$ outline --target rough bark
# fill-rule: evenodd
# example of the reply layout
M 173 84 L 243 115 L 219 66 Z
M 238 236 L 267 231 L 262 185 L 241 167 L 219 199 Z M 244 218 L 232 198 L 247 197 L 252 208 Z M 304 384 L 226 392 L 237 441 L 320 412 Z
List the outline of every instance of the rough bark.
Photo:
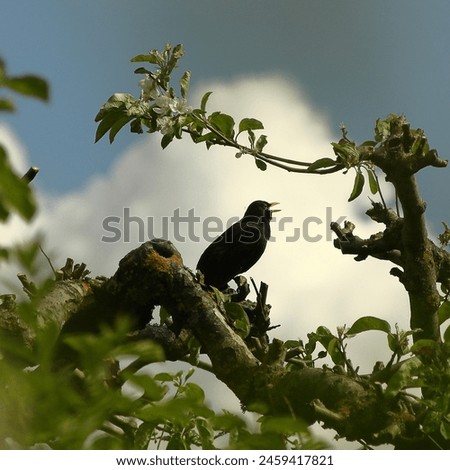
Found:
M 362 240 L 353 236 L 351 228 L 344 231 L 332 223 L 332 228 L 339 237 L 335 245 L 345 253 L 357 254 L 357 260 L 361 260 L 370 255 L 378 258 L 390 260 L 402 268 L 391 271 L 403 284 L 409 296 L 410 308 L 410 328 L 420 330 L 415 335 L 415 340 L 423 338 L 439 340 L 440 336 L 437 312 L 440 302 L 440 297 L 437 288 L 438 281 L 447 286 L 449 281 L 449 255 L 444 250 L 440 250 L 429 240 L 424 217 L 426 206 L 419 193 L 415 173 L 427 166 L 445 167 L 447 162 L 439 158 L 435 150 L 429 150 L 426 137 L 417 131 L 413 135 L 408 124 L 402 116 L 391 120 L 389 135 L 379 147 L 365 149 L 360 158 L 371 162 L 380 168 L 386 174 L 386 180 L 393 184 L 403 212 L 401 220 L 385 207 L 385 215 L 380 217 L 379 208 L 369 213 L 375 220 L 377 216 L 387 225 L 384 233 L 373 236 L 370 240 Z
M 64 332 L 78 329 L 92 331 L 102 322 L 113 322 L 117 315 L 127 314 L 138 326 L 150 321 L 152 308 L 156 305 L 163 305 L 172 315 L 178 325 L 175 333 L 172 326 L 150 324 L 130 335 L 130 339 L 149 338 L 162 345 L 171 360 L 181 359 L 187 355 L 187 339 L 193 334 L 202 345 L 202 351 L 209 356 L 214 374 L 232 390 L 245 408 L 251 409 L 257 404 L 259 409 L 264 406 L 268 414 L 296 416 L 310 422 L 318 420 L 348 439 L 364 439 L 369 443 L 377 444 L 387 442 L 393 443 L 401 436 L 415 435 L 419 427 L 412 413 L 407 413 L 401 397 L 387 401 L 374 383 L 326 369 L 316 369 L 307 367 L 290 370 L 284 367 L 285 350 L 282 342 L 274 340 L 262 360 L 254 355 L 249 346 L 250 342 L 241 338 L 228 322 L 224 305 L 216 295 L 201 283 L 191 271 L 184 267 L 179 253 L 170 242 L 155 240 L 144 244 L 131 252 L 122 260 L 116 274 L 110 279 L 86 279 L 58 281 L 38 303 L 36 314 L 42 325 L 53 322 Z M 32 338 L 10 323 L 3 322 L 2 327 L 12 333 L 23 334 L 32 346 Z M 0 312 L 1 318 L 11 318 L 17 306 L 12 302 Z

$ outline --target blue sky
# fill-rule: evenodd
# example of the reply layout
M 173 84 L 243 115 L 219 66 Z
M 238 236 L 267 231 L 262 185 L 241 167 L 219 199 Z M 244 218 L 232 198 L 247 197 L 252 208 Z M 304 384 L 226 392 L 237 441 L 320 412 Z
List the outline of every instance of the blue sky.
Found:
M 13 157 L 42 168 L 34 183 L 42 209 L 32 229 L 15 220 L 2 229 L 2 239 L 20 240 L 37 231 L 45 234 L 45 248 L 56 266 L 63 265 L 67 256 L 86 262 L 94 274 L 112 275 L 121 257 L 141 241 L 135 232 L 131 243 L 101 243 L 104 217 L 121 215 L 126 207 L 136 216 L 153 218 L 155 228 L 178 208 L 183 216 L 193 207 L 197 216 L 237 217 L 254 198 L 281 202 L 281 216 L 295 218 L 283 233 L 278 220 L 271 225 L 276 240 L 249 274 L 268 283 L 273 323 L 282 325 L 272 333 L 282 339 L 302 337 L 320 325 L 349 325 L 362 315 L 375 315 L 408 329 L 408 300 L 400 284 L 389 275 L 390 264 L 371 259 L 359 264 L 334 249 L 326 231 L 328 210 L 333 211 L 333 221 L 344 215 L 356 223 L 358 235 L 367 236 L 382 229 L 363 215 L 368 206 L 367 193 L 351 204 L 346 202 L 352 186 L 352 176 L 320 177 L 288 174 L 273 168 L 261 173 L 249 159 L 234 159 L 234 152 L 223 149 L 206 150 L 188 142 L 176 142 L 163 152 L 155 135 L 131 135 L 124 129 L 111 146 L 106 139 L 94 145 L 95 114 L 113 92 L 139 93 L 137 76 L 129 58 L 167 43 L 184 43 L 186 52 L 179 69 L 192 71 L 192 104 L 196 106 L 202 93 L 211 90 L 210 110 L 219 109 L 239 117 L 256 117 L 265 122 L 270 152 L 309 161 L 332 154 L 329 142 L 339 138 L 339 124 L 344 121 L 351 137 L 358 141 L 369 139 L 376 119 L 392 113 L 405 113 L 413 127 L 423 128 L 443 159 L 450 154 L 449 110 L 450 100 L 450 3 L 445 0 L 282 0 L 176 0 L 76 0 L 2 0 L 0 16 L 0 56 L 6 61 L 10 74 L 36 73 L 48 78 L 52 91 L 49 105 L 19 98 L 17 114 L 1 116 L 0 131 Z M 449 169 L 428 169 L 419 176 L 422 194 L 428 204 L 427 219 L 433 231 L 441 231 L 441 221 L 450 222 L 448 203 Z M 363 371 L 370 371 L 375 360 L 386 360 L 385 340 L 375 333 L 368 333 L 348 346 Z M 193 269 L 206 241 L 177 243 L 186 264 Z M 321 235 L 321 241 L 309 243 L 304 234 L 306 220 L 319 217 L 321 224 L 309 226 L 312 235 Z M 284 243 L 294 227 L 302 228 L 302 238 L 294 243 Z M 2 132 L 1 122 L 9 126 Z
M 161 47 L 165 42 L 184 43 L 187 52 L 181 66 L 193 72 L 193 85 L 211 79 L 228 79 L 242 75 L 278 72 L 298 84 L 316 109 L 326 115 L 337 135 L 339 122 L 344 122 L 355 139 L 369 139 L 376 118 L 392 112 L 405 113 L 414 126 L 424 128 L 432 143 L 444 158 L 449 154 L 450 140 L 448 119 L 450 66 L 448 47 L 450 43 L 450 5 L 447 1 L 379 0 L 364 3 L 359 0 L 276 1 L 258 0 L 235 1 L 199 0 L 187 1 L 103 0 L 74 2 L 55 0 L 3 0 L 0 33 L 0 54 L 7 61 L 11 74 L 32 71 L 47 77 L 52 87 L 52 98 L 49 106 L 21 100 L 19 113 L 8 118 L 29 150 L 32 161 L 43 168 L 36 185 L 61 193 L 82 186 L 91 175 L 104 172 L 129 144 L 143 138 L 123 134 L 112 148 L 106 141 L 93 145 L 94 125 L 93 118 L 100 105 L 115 91 L 137 92 L 137 78 L 129 61 L 134 54 Z M 425 198 L 438 204 L 448 181 L 448 171 L 433 171 L 421 178 Z M 434 222 L 444 218 L 445 208 L 431 206 L 428 215 Z M 276 89 L 266 104 L 276 98 Z

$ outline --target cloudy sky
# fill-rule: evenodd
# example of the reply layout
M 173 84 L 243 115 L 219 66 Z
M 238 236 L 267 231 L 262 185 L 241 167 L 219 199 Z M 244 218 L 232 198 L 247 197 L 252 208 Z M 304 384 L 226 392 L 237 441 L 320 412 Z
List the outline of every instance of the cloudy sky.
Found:
M 139 93 L 138 80 L 128 59 L 154 48 L 162 48 L 165 43 L 183 43 L 187 52 L 179 68 L 193 73 L 190 101 L 197 107 L 202 93 L 213 90 L 208 109 L 225 111 L 237 118 L 254 117 L 263 121 L 269 139 L 268 152 L 307 161 L 332 155 L 330 142 L 339 139 L 339 123 L 344 122 L 351 138 L 360 141 L 371 138 L 375 120 L 391 113 L 405 113 L 413 126 L 425 129 L 431 143 L 445 159 L 450 152 L 448 109 L 450 102 L 449 28 L 450 6 L 447 1 L 387 0 L 364 2 L 357 0 L 288 0 L 277 2 L 265 0 L 119 1 L 2 0 L 0 52 L 11 74 L 34 72 L 48 78 L 52 90 L 50 104 L 18 99 L 18 113 L 0 118 L 0 138 L 21 170 L 32 164 L 42 168 L 34 184 L 42 207 L 32 229 L 15 220 L 1 229 L 3 243 L 24 239 L 34 230 L 45 234 L 44 246 L 56 265 L 62 265 L 67 256 L 86 262 L 94 275 L 113 274 L 121 257 L 146 239 L 147 233 L 162 237 L 165 227 L 191 269 L 206 246 L 205 231 L 207 217 L 218 217 L 224 225 L 233 217 L 241 216 L 252 200 L 279 201 L 282 210 L 271 226 L 274 238 L 260 262 L 249 273 L 255 280 L 268 282 L 273 323 L 282 325 L 272 333 L 282 339 L 302 337 L 319 326 L 351 325 L 361 315 L 375 315 L 408 328 L 408 302 L 400 285 L 389 274 L 390 264 L 369 260 L 359 264 L 333 249 L 328 223 L 345 216 L 357 224 L 357 233 L 364 237 L 382 229 L 363 216 L 368 206 L 367 192 L 355 202 L 346 202 L 352 186 L 352 175 L 315 176 L 289 174 L 273 167 L 261 173 L 250 158 L 235 159 L 233 150 L 204 148 L 187 141 L 176 142 L 163 152 L 155 135 L 131 135 L 124 129 L 112 146 L 105 140 L 94 145 L 95 113 L 113 92 Z M 443 220 L 449 221 L 448 198 L 449 170 L 426 169 L 419 177 L 422 193 L 428 203 L 427 220 L 431 231 L 438 234 Z M 369 369 L 376 360 L 386 360 L 385 339 L 375 333 L 353 341 L 351 347 L 363 368 Z M 143 220 L 146 233 L 139 233 L 138 222 L 129 222 L 130 241 L 106 242 L 111 233 L 105 232 L 104 221 L 110 216 L 124 218 L 124 211 Z M 181 224 L 177 236 L 172 219 L 178 215 L 199 217 L 192 227 L 195 237 L 189 237 L 187 224 Z

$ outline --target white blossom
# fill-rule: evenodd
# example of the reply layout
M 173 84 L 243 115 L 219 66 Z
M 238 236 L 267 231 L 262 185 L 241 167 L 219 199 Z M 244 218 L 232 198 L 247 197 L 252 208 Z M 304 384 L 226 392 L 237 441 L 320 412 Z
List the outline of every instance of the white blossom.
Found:
M 176 99 L 171 97 L 167 95 L 160 95 L 162 96 L 158 96 L 155 100 L 155 105 L 154 110 L 155 112 L 164 116 L 168 115 L 176 111 Z
M 169 117 L 167 116 L 157 117 L 157 126 L 160 132 L 164 135 L 173 133 L 173 120 Z
M 187 104 L 187 100 L 183 98 L 184 99 L 178 100 L 176 100 L 175 107 L 176 111 L 180 114 L 190 114 L 192 111 L 192 107 Z
M 139 84 L 142 90 L 141 93 L 141 98 L 146 101 L 157 98 L 158 94 L 157 86 L 157 82 L 151 77 L 148 74 L 144 79 L 140 80 Z
M 162 116 L 166 116 L 174 114 L 179 115 L 183 115 L 188 114 L 192 112 L 192 107 L 188 106 L 186 99 L 182 99 L 174 98 L 168 95 L 160 95 L 155 100 L 155 104 L 154 111 Z

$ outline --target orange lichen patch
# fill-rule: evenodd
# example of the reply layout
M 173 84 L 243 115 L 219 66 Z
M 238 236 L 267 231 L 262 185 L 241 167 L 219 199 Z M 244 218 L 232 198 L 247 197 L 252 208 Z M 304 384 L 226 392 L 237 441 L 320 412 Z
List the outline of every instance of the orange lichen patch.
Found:
M 348 418 L 349 417 L 351 412 L 351 408 L 346 404 L 342 402 L 338 408 L 338 414 L 346 418 Z
M 81 286 L 84 292 L 87 293 L 91 293 L 92 291 L 92 286 L 89 282 L 83 281 L 82 283 L 81 281 Z
M 146 264 L 153 270 L 161 271 L 165 272 L 169 271 L 171 264 L 174 263 L 181 265 L 183 264 L 182 260 L 179 256 L 175 255 L 168 257 L 163 256 L 159 254 L 156 250 L 152 250 L 146 257 Z

